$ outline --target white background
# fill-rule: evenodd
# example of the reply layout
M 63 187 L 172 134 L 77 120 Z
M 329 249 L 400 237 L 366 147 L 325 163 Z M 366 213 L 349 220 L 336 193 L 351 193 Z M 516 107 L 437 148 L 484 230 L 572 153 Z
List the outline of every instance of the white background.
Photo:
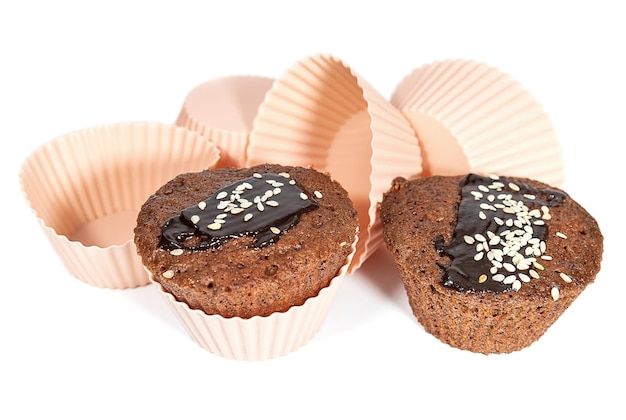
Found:
M 0 138 L 2 142 L 2 270 L 0 294 L 0 418 L 323 418 L 567 418 L 625 418 L 624 311 L 624 268 L 620 264 L 623 232 L 623 158 L 618 149 L 625 140 L 625 18 L 618 1 L 556 2 L 415 1 L 349 2 L 319 0 L 311 3 L 266 1 L 253 2 L 117 2 L 3 2 L 0 8 Z M 151 286 L 125 291 L 100 290 L 77 281 L 61 266 L 20 193 L 17 174 L 24 158 L 47 140 L 78 128 L 124 121 L 174 122 L 187 92 L 201 82 L 221 76 L 256 75 L 277 78 L 295 62 L 319 51 L 339 57 L 387 98 L 406 74 L 425 63 L 447 58 L 475 59 L 503 69 L 530 90 L 545 107 L 562 142 L 566 165 L 565 189 L 597 218 L 605 236 L 604 265 L 597 279 L 537 343 L 515 354 L 486 356 L 453 349 L 427 334 L 411 314 L 401 283 L 384 249 L 344 282 L 320 332 L 304 348 L 283 358 L 255 363 L 225 360 L 203 350 L 190 339 Z

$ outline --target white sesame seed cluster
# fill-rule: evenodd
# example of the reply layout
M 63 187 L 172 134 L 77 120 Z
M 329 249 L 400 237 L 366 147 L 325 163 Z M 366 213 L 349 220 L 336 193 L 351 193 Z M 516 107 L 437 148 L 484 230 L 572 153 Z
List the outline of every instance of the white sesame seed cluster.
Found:
M 279 180 L 274 177 L 265 176 L 259 173 L 254 173 L 253 178 L 264 181 L 267 187 L 260 191 L 258 185 L 256 187 L 246 180 L 234 184 L 231 190 L 223 190 L 217 193 L 212 200 L 202 201 L 197 204 L 198 214 L 191 215 L 190 220 L 198 229 L 203 230 L 205 226 L 198 225 L 202 219 L 201 214 L 206 213 L 208 202 L 216 202 L 213 211 L 217 213 L 211 222 L 206 225 L 206 229 L 213 231 L 221 231 L 227 223 L 244 223 L 249 222 L 254 218 L 270 209 L 279 207 L 281 202 L 280 197 L 286 184 L 295 186 L 296 182 L 285 171 L 277 175 L 285 180 Z M 268 230 L 277 235 L 281 233 L 281 229 L 277 226 L 269 226 Z M 301 190 L 297 195 L 301 200 L 305 201 L 310 198 Z M 313 193 L 318 199 L 323 196 L 318 190 Z M 241 218 L 232 218 L 240 214 Z M 291 196 L 284 199 L 292 199 Z
M 298 222 L 297 216 L 300 212 L 307 211 L 317 206 L 285 171 L 277 174 L 271 173 L 262 174 L 254 173 L 252 177 L 241 180 L 218 191 L 211 197 L 183 210 L 180 215 L 170 219 L 163 228 L 163 236 L 167 238 L 166 247 L 174 247 L 169 249 L 170 254 L 176 256 L 184 254 L 185 238 L 200 233 L 203 241 L 207 241 L 206 246 L 216 246 L 229 238 L 242 235 L 253 235 L 256 239 L 255 246 L 262 246 L 273 243 L 282 233 Z M 171 269 L 161 274 L 168 279 L 175 275 Z M 312 194 L 318 199 L 323 198 L 322 192 L 316 190 Z
M 284 183 L 273 179 L 268 179 L 264 181 L 271 187 L 264 191 L 262 195 L 256 195 L 251 201 L 241 195 L 246 191 L 254 189 L 251 183 L 245 181 L 236 185 L 230 193 L 222 191 L 216 195 L 215 199 L 220 200 L 216 207 L 217 210 L 222 210 L 223 212 L 217 215 L 213 221 L 207 228 L 213 230 L 219 230 L 226 221 L 228 215 L 236 215 L 241 213 L 245 213 L 242 220 L 246 222 L 250 221 L 254 216 L 253 212 L 247 210 L 254 207 L 260 212 L 265 211 L 265 206 L 274 207 L 278 206 L 279 202 L 272 198 L 278 196 L 282 191 L 281 187 L 285 185 Z M 191 220 L 194 225 L 199 222 L 200 216 L 194 215 Z M 204 210 L 207 202 L 203 201 L 198 204 L 199 210 Z M 280 173 L 279 175 L 287 179 L 291 176 L 287 173 Z M 280 233 L 279 229 L 275 227 L 269 228 L 275 233 Z M 262 174 L 254 173 L 253 178 L 262 178 Z M 289 180 L 290 185 L 295 185 L 295 180 Z M 306 195 L 301 199 L 307 199 Z
M 509 285 L 515 291 L 519 291 L 523 284 L 540 277 L 539 273 L 545 269 L 539 260 L 551 260 L 550 256 L 546 254 L 547 248 L 545 241 L 535 233 L 538 227 L 543 227 L 551 218 L 549 207 L 545 205 L 534 209 L 529 208 L 524 200 L 515 199 L 512 193 L 505 191 L 506 187 L 514 192 L 520 192 L 520 187 L 514 183 L 504 184 L 497 175 L 489 175 L 490 185 L 478 184 L 471 194 L 475 200 L 480 201 L 478 217 L 483 220 L 492 220 L 497 228 L 495 232 L 491 230 L 464 236 L 465 244 L 475 245 L 474 261 L 480 261 L 486 258 L 490 263 L 489 273 L 482 273 L 477 280 L 482 284 L 489 279 Z M 553 287 L 550 294 L 555 301 L 559 298 L 559 291 L 557 287 Z M 523 194 L 523 199 L 532 200 L 536 198 L 533 194 Z M 566 282 L 573 281 L 564 273 L 560 273 L 561 278 Z M 567 237 L 557 231 L 556 235 L 561 238 Z M 506 217 L 496 216 L 500 214 L 504 213 Z

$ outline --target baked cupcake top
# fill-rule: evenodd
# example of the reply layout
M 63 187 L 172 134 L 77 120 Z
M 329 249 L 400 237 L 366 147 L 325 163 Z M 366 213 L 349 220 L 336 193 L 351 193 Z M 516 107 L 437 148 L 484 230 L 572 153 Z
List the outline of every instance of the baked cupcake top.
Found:
M 162 286 L 179 300 L 208 314 L 245 318 L 285 311 L 292 306 L 301 304 L 327 286 L 346 262 L 356 235 L 358 223 L 355 209 L 345 190 L 328 175 L 309 168 L 265 164 L 247 168 L 225 168 L 182 174 L 165 184 L 146 201 L 138 215 L 135 231 L 135 244 L 144 264 Z
M 596 221 L 564 191 L 535 180 L 519 177 L 469 174 L 464 176 L 436 176 L 408 181 L 402 178 L 396 179 L 384 199 L 381 212 L 387 244 L 397 253 L 402 253 L 402 259 L 417 270 L 431 264 L 444 274 L 433 281 L 456 291 L 494 294 L 520 292 L 526 296 L 541 293 L 558 300 L 560 288 L 592 282 L 600 268 L 603 238 Z M 410 254 L 416 241 L 427 245 L 420 260 Z M 421 240 L 410 238 L 416 234 L 410 227 L 417 223 Z

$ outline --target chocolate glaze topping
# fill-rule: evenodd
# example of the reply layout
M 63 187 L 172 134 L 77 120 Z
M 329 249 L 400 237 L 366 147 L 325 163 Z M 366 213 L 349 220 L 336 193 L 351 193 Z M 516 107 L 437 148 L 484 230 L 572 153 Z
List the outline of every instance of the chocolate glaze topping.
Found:
M 163 227 L 159 247 L 169 250 L 180 249 L 200 250 L 218 246 L 231 238 L 247 235 L 254 236 L 255 240 L 252 246 L 261 247 L 274 243 L 280 235 L 298 222 L 300 214 L 314 209 L 318 205 L 290 179 L 288 174 L 256 174 L 252 177 L 236 182 L 217 191 L 210 198 L 183 210 L 180 214 L 169 219 Z
M 519 179 L 493 176 L 489 177 L 470 174 L 463 179 L 460 185 L 461 200 L 459 205 L 457 222 L 450 244 L 444 244 L 442 237 L 435 238 L 433 242 L 438 253 L 449 256 L 452 262 L 445 270 L 443 284 L 459 291 L 492 292 L 505 292 L 519 289 L 523 284 L 539 276 L 534 266 L 546 251 L 546 241 L 550 217 L 549 208 L 561 204 L 566 197 L 564 193 L 553 190 L 538 190 L 527 185 Z

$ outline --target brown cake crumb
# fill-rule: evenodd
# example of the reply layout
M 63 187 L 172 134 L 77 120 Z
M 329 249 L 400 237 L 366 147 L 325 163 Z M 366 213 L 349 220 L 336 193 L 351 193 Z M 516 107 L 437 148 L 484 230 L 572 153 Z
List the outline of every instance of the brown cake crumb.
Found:
M 603 250 L 603 237 L 595 219 L 565 192 L 535 180 L 510 177 L 482 177 L 472 174 L 466 176 L 435 176 L 411 180 L 396 178 L 379 206 L 385 244 L 392 253 L 404 284 L 413 313 L 428 332 L 454 347 L 481 353 L 508 353 L 528 346 L 542 336 L 545 332 L 595 278 L 600 269 Z M 470 206 L 461 205 L 463 185 L 468 185 L 470 179 L 473 183 L 466 190 Z

